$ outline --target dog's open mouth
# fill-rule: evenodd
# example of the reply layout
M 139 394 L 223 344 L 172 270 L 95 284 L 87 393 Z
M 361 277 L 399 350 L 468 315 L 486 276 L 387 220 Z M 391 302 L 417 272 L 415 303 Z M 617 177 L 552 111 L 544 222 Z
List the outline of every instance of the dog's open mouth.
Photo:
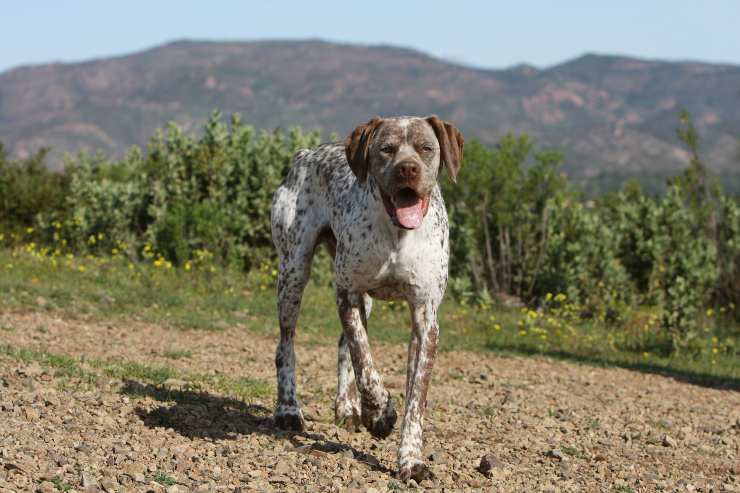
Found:
M 407 187 L 399 190 L 390 197 L 383 194 L 383 201 L 387 212 L 396 225 L 405 229 L 416 229 L 420 227 L 428 209 L 429 201 L 429 196 L 421 197 L 411 188 Z

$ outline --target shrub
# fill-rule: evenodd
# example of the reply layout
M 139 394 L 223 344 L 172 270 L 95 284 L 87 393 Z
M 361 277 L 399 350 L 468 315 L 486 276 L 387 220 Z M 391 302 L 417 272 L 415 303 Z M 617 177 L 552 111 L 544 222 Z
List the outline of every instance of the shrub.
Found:
M 50 172 L 46 167 L 45 160 L 48 150 L 43 148 L 29 158 L 17 160 L 10 160 L 2 142 L 0 142 L 0 226 L 3 230 L 13 232 L 33 226 L 38 214 L 53 211 L 63 210 L 65 206 L 65 198 L 68 191 L 69 182 L 67 175 Z
M 716 250 L 713 244 L 703 233 L 704 226 L 684 203 L 681 189 L 677 186 L 672 186 L 660 204 L 658 215 L 658 231 L 655 242 L 656 254 L 656 280 L 660 288 L 661 302 L 663 309 L 662 321 L 665 328 L 671 332 L 676 350 L 688 343 L 696 333 L 698 311 L 709 301 L 711 290 L 716 284 L 718 272 Z
M 595 212 L 582 206 L 577 195 L 557 169 L 562 160 L 560 154 L 549 152 L 534 152 L 534 146 L 528 137 L 505 136 L 495 150 L 490 150 L 475 141 L 466 147 L 464 170 L 456 186 L 446 186 L 450 204 L 452 257 L 451 272 L 454 277 L 464 276 L 470 279 L 470 284 L 451 282 L 454 291 L 470 285 L 478 296 L 486 296 L 489 292 L 517 296 L 528 302 L 544 298 L 549 293 L 566 293 L 573 301 L 588 305 L 590 310 L 597 312 L 621 308 L 632 299 L 632 289 L 624 269 L 615 257 L 617 242 L 615 235 L 597 216 Z
M 60 233 L 73 248 L 86 251 L 124 249 L 133 257 L 140 255 L 146 245 L 177 265 L 193 258 L 195 251 L 210 251 L 219 262 L 247 269 L 273 257 L 269 213 L 272 194 L 290 165 L 293 154 L 299 149 L 318 144 L 318 134 L 305 135 L 297 129 L 289 131 L 257 132 L 253 127 L 242 125 L 238 116 L 233 116 L 229 126 L 222 122 L 219 113 L 214 113 L 205 126 L 204 135 L 197 139 L 184 134 L 174 123 L 154 136 L 145 154 L 134 148 L 119 163 L 110 163 L 98 156 L 92 158 L 82 153 L 69 173 L 70 186 L 65 209 L 42 217 L 40 224 L 47 235 Z M 58 233 L 55 224 L 63 225 Z

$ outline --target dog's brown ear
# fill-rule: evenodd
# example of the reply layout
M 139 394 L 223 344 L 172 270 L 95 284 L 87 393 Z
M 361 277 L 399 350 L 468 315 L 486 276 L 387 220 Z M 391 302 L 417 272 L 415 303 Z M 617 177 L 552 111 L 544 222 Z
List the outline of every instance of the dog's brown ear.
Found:
M 440 119 L 437 115 L 431 115 L 425 119 L 432 127 L 440 145 L 440 154 L 441 162 L 447 169 L 450 178 L 452 182 L 456 182 L 457 175 L 462 163 L 463 155 L 464 138 L 460 131 L 453 125 Z
M 369 160 L 369 150 L 373 137 L 375 131 L 382 122 L 382 118 L 375 117 L 366 123 L 358 126 L 345 140 L 345 153 L 350 167 L 360 182 L 364 182 L 368 174 Z

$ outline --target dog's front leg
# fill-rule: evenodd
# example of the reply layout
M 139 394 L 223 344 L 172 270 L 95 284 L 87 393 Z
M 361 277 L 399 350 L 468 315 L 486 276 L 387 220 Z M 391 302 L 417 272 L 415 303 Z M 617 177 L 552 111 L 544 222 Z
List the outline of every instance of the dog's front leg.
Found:
M 419 482 L 430 477 L 431 473 L 421 457 L 423 416 L 426 408 L 427 394 L 436 353 L 439 331 L 436 315 L 437 309 L 436 304 L 427 303 L 419 306 L 411 306 L 412 316 L 412 334 L 409 346 L 405 414 L 401 432 L 401 440 L 398 457 L 399 469 L 399 478 L 404 481 L 413 479 Z
M 361 419 L 363 424 L 375 438 L 385 438 L 390 434 L 397 418 L 392 399 L 388 391 L 384 388 L 380 374 L 375 370 L 367 335 L 367 318 L 362 294 L 354 293 L 337 287 L 337 306 L 344 334 L 348 342 L 357 387 L 360 395 L 361 411 Z

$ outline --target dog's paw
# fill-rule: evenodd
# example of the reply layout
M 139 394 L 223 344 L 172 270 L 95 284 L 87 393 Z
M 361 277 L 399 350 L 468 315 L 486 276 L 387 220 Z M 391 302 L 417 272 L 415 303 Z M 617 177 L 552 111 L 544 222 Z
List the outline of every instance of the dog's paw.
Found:
M 433 474 L 426 464 L 418 460 L 413 460 L 411 461 L 406 461 L 400 465 L 399 470 L 398 478 L 405 483 L 412 479 L 418 484 L 427 479 L 433 479 Z
M 356 403 L 345 403 L 345 405 L 337 405 L 335 408 L 335 424 L 346 429 L 347 431 L 354 432 L 360 431 L 361 424 L 361 413 L 359 407 Z
M 297 432 L 303 432 L 305 429 L 305 422 L 301 411 L 299 410 L 281 411 L 275 413 L 273 420 L 275 427 L 282 430 Z
M 363 424 L 374 438 L 379 439 L 383 439 L 390 435 L 393 429 L 397 419 L 397 415 L 392 398 L 388 392 L 385 406 L 381 407 L 382 411 L 378 414 L 376 412 L 374 417 L 372 413 L 366 412 L 363 408 L 362 416 Z

